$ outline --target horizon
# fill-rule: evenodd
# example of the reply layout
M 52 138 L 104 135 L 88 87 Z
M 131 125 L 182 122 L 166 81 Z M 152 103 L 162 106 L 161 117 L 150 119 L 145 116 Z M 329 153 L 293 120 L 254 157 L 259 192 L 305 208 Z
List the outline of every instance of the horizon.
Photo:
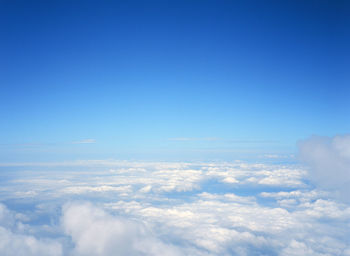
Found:
M 102 1 L 89 0 L 2 0 L 0 4 L 0 228 L 0 256 L 245 256 L 350 256 L 350 2 L 344 0 L 268 1 L 160 0 Z

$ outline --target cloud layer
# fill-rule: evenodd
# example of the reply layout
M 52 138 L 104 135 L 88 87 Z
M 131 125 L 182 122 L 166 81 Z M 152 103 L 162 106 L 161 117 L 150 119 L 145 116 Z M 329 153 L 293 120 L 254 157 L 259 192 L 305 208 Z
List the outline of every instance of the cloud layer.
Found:
M 29 252 L 25 255 L 101 255 L 105 256 L 114 255 L 350 255 L 350 208 L 348 204 L 339 202 L 329 196 L 332 192 L 310 185 L 307 172 L 302 168 L 293 164 L 283 165 L 247 163 L 240 162 L 222 163 L 117 162 L 119 161 L 80 162 L 68 165 L 40 166 L 31 166 L 13 171 L 6 173 L 6 180 L 1 183 L 0 195 L 4 203 L 0 205 L 0 255 L 19 255 L 23 252 Z

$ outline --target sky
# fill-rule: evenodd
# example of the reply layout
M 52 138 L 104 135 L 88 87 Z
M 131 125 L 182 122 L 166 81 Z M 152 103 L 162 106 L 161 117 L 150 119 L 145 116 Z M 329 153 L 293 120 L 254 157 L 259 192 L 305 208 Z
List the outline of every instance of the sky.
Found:
M 344 1 L 95 1 L 0 1 L 0 69 L 1 103 L 0 162 L 47 161 L 87 159 L 197 160 L 204 158 L 232 160 L 249 155 L 255 157 L 265 154 L 295 154 L 297 141 L 313 135 L 331 136 L 348 133 L 350 126 L 349 51 L 349 3 Z
M 184 256 L 350 256 L 350 51 L 350 2 L 317 0 L 269 1 L 148 0 L 136 1 L 45 0 L 37 1 L 0 0 L 0 256 Z

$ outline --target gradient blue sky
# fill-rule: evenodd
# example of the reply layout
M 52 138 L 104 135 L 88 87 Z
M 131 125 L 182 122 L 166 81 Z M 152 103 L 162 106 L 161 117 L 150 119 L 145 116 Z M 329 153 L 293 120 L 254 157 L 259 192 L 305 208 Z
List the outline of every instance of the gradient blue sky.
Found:
M 147 159 L 222 158 L 231 160 L 243 154 L 256 154 L 271 153 L 286 154 L 293 153 L 296 141 L 314 134 L 330 136 L 350 132 L 349 47 L 350 5 L 348 1 L 50 1 L 0 1 L 0 100 L 1 104 L 0 161 L 51 161 L 61 159 L 94 158 Z

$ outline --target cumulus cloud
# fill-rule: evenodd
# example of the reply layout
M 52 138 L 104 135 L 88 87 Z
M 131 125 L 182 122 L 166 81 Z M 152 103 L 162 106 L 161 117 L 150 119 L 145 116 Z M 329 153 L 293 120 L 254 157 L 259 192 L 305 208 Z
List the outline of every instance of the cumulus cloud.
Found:
M 25 178 L 16 178 L 12 181 L 19 186 L 8 186 L 2 194 L 3 198 L 31 198 L 56 197 L 76 195 L 100 197 L 112 196 L 122 198 L 136 198 L 152 196 L 157 197 L 169 196 L 169 193 L 196 193 L 206 189 L 212 183 L 217 183 L 216 189 L 236 189 L 247 186 L 253 188 L 276 187 L 301 188 L 306 186 L 303 180 L 306 174 L 305 170 L 295 166 L 259 164 L 235 163 L 171 163 L 165 162 L 155 163 L 149 162 L 143 163 L 119 162 L 107 161 L 100 165 L 96 165 L 96 161 L 91 161 L 89 166 L 85 161 L 78 167 L 90 167 L 89 171 L 75 171 L 75 165 L 70 166 L 69 172 L 51 171 L 49 176 L 46 171 L 41 172 L 35 171 Z M 61 165 L 49 166 L 60 169 Z M 48 166 L 38 166 L 43 168 Z
M 58 242 L 47 239 L 39 240 L 32 236 L 25 235 L 19 234 L 14 233 L 7 229 L 0 227 L 0 251 L 1 255 L 6 256 L 20 255 L 33 256 L 58 256 L 62 255 L 62 248 L 60 243 Z
M 117 212 L 123 212 L 138 219 L 142 219 L 148 222 L 161 233 L 171 237 L 176 237 L 177 244 L 190 246 L 199 250 L 191 255 L 295 255 L 292 249 L 298 245 L 302 247 L 299 252 L 306 252 L 302 255 L 342 255 L 349 246 L 349 241 L 345 234 L 349 234 L 348 227 L 343 225 L 350 220 L 350 208 L 345 205 L 336 203 L 332 201 L 318 198 L 314 192 L 304 197 L 302 193 L 279 194 L 278 197 L 287 197 L 294 196 L 300 198 L 293 210 L 287 209 L 282 205 L 270 207 L 259 204 L 256 197 L 238 196 L 232 193 L 224 194 L 216 194 L 204 192 L 196 196 L 194 201 L 184 202 L 174 205 L 151 205 L 135 201 L 130 202 L 122 201 L 105 205 Z M 321 241 L 328 241 L 326 246 L 320 245 Z M 341 235 L 344 235 L 343 239 L 335 239 Z M 326 219 L 328 224 L 324 223 Z
M 19 220 L 23 218 L 22 214 L 11 212 L 13 211 L 8 210 L 6 206 L 0 203 L 0 255 L 7 256 L 19 255 L 38 256 L 58 256 L 62 255 L 62 247 L 60 243 L 51 239 L 44 238 L 42 239 L 38 239 L 32 235 L 26 234 L 26 227 Z
M 116 255 L 191 255 L 195 256 L 212 255 L 236 255 L 240 256 L 253 255 L 347 255 L 350 250 L 350 206 L 328 196 L 331 192 L 310 186 L 306 176 L 307 172 L 301 166 L 290 164 L 266 164 L 235 162 L 189 163 L 173 162 L 132 162 L 108 160 L 104 161 L 83 161 L 72 165 L 36 166 L 34 171 L 16 172 L 4 182 L 0 181 L 0 196 L 4 202 L 14 202 L 19 205 L 17 213 L 0 204 L 0 232 L 7 244 L 0 246 L 0 255 L 18 255 L 22 251 L 12 251 L 16 248 L 26 250 L 36 255 L 67 255 L 80 256 L 99 255 L 103 256 Z M 32 241 L 33 248 L 29 248 L 24 241 Z M 21 239 L 22 245 L 17 245 Z
M 65 233 L 71 237 L 75 245 L 74 253 L 78 255 L 110 256 L 127 255 L 165 255 L 163 256 L 181 255 L 175 247 L 167 245 L 163 243 L 152 235 L 142 223 L 110 215 L 103 210 L 88 203 L 83 203 L 71 204 L 73 203 L 64 206 L 63 210 L 62 223 Z
M 333 137 L 326 137 L 314 136 L 298 143 L 300 159 L 305 162 L 310 166 L 309 175 L 310 179 L 323 188 L 337 191 L 341 198 L 345 200 L 347 199 L 350 192 L 350 134 L 346 135 L 340 135 Z

